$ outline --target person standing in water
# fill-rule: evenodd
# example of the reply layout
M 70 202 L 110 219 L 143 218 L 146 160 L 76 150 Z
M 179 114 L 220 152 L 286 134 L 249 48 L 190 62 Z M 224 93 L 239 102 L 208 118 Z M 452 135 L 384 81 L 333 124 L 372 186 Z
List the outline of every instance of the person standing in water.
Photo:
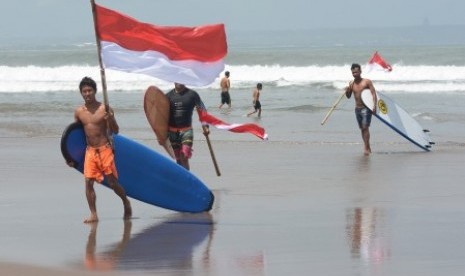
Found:
M 253 105 L 254 111 L 251 112 L 246 115 L 249 116 L 257 112 L 258 112 L 258 117 L 261 117 L 261 113 L 262 109 L 261 110 L 260 96 L 260 92 L 262 89 L 262 83 L 257 83 L 256 87 L 253 92 Z
M 224 104 L 227 104 L 230 109 L 231 107 L 231 100 L 229 92 L 230 88 L 230 79 L 229 81 L 230 72 L 226 70 L 225 75 L 221 80 L 220 84 L 221 88 L 221 103 L 219 107 L 220 110 Z

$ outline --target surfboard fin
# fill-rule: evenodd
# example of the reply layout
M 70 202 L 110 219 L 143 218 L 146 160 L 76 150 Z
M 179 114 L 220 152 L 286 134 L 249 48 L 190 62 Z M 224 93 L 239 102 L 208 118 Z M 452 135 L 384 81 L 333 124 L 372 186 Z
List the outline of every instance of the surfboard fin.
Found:
M 434 142 L 429 142 L 430 145 L 434 145 L 436 143 Z
M 423 132 L 427 133 L 431 131 L 427 129 L 423 129 Z

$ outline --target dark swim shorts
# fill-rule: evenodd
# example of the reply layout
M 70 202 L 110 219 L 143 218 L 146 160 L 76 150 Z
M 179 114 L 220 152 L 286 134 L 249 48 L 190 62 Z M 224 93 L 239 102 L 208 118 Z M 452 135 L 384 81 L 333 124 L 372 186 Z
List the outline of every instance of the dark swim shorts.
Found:
M 227 104 L 229 105 L 231 101 L 230 98 L 229 92 L 228 91 L 225 91 L 221 92 L 221 103 L 223 104 Z
M 371 123 L 372 114 L 372 111 L 369 109 L 365 107 L 361 108 L 355 108 L 355 113 L 358 124 L 360 128 L 364 127 L 362 126 L 369 127 Z

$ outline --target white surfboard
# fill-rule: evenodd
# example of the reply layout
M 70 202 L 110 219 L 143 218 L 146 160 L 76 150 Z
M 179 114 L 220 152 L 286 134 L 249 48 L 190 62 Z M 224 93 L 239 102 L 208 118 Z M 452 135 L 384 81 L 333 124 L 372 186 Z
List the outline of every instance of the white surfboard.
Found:
M 423 129 L 421 125 L 409 114 L 400 106 L 393 101 L 392 99 L 377 91 L 377 110 L 375 116 L 380 120 L 402 136 L 414 144 L 426 151 L 430 151 L 432 145 L 434 144 L 428 134 L 428 130 Z M 366 107 L 373 111 L 374 103 L 373 98 L 371 93 L 368 89 L 362 92 L 362 100 Z

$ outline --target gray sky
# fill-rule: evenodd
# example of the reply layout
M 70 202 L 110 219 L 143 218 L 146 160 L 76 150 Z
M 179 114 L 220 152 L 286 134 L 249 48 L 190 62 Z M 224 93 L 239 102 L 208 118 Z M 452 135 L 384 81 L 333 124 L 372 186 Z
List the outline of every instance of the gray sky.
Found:
M 256 30 L 317 29 L 322 28 L 416 26 L 428 21 L 430 25 L 465 25 L 465 0 L 459 0 L 332 0 L 227 0 L 96 0 L 99 4 L 131 16 L 141 21 L 159 25 L 180 25 L 191 26 L 214 23 L 225 23 L 227 31 Z M 9 38 L 60 37 L 84 37 L 93 35 L 92 18 L 89 0 L 27 0 L 9 1 L 3 0 L 0 33 L 3 41 Z

